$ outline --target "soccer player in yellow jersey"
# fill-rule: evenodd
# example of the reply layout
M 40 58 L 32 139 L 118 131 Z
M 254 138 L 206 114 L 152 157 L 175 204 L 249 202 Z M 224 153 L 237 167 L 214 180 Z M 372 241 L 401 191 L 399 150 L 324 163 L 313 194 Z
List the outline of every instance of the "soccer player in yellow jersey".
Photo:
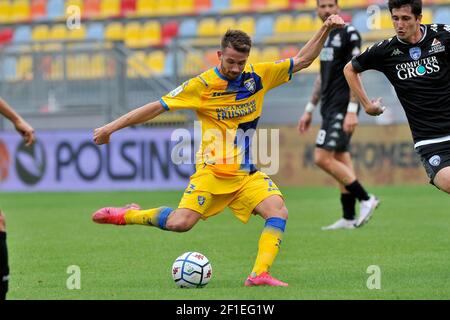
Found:
M 335 28 L 345 26 L 342 18 L 334 14 L 324 22 L 322 27 L 304 46 L 295 57 L 278 62 L 246 64 L 251 47 L 251 38 L 245 33 L 238 30 L 229 30 L 222 38 L 221 49 L 218 53 L 219 65 L 187 81 L 159 100 L 143 106 L 94 131 L 94 142 L 99 145 L 108 143 L 112 133 L 123 128 L 145 122 L 166 111 L 185 109 L 194 109 L 202 126 L 202 142 L 196 157 L 196 171 L 192 176 L 177 209 L 165 207 L 142 210 L 136 204 L 122 208 L 102 208 L 93 214 L 93 220 L 98 223 L 106 223 L 120 225 L 138 224 L 154 226 L 161 229 L 179 232 L 189 231 L 201 219 L 205 219 L 219 213 L 226 207 L 230 207 L 237 218 L 246 223 L 252 213 L 260 215 L 266 222 L 259 241 L 257 257 L 252 272 L 245 282 L 246 286 L 268 285 L 273 286 L 287 286 L 288 284 L 270 276 L 269 270 L 278 252 L 288 216 L 288 212 L 281 193 L 278 188 L 267 175 L 257 170 L 252 162 L 250 152 L 251 133 L 255 130 L 262 111 L 263 99 L 267 91 L 289 81 L 293 73 L 308 67 L 319 54 L 330 31 Z

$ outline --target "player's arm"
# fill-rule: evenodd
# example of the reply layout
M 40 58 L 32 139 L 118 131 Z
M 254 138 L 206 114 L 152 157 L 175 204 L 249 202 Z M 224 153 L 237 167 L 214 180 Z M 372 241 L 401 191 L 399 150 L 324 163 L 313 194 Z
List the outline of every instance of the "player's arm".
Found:
M 298 53 L 293 59 L 293 72 L 296 72 L 302 69 L 306 68 L 311 65 L 318 56 L 330 31 L 333 29 L 343 27 L 345 24 L 343 20 L 340 16 L 336 15 L 331 15 L 323 24 L 319 30 L 302 48 Z
M 346 114 L 344 119 L 343 126 L 343 131 L 349 134 L 353 133 L 355 129 L 358 124 L 358 114 L 357 116 L 358 108 L 358 100 L 356 95 L 351 89 L 350 92 L 350 101 L 348 105 Z
M 298 125 L 298 130 L 300 134 L 302 134 L 308 131 L 310 127 L 310 125 L 312 121 L 312 114 L 315 108 L 319 102 L 320 101 L 321 83 L 321 77 L 320 73 L 319 73 L 314 83 L 313 90 L 310 101 L 308 103 L 305 108 L 303 115 L 300 117 Z
M 366 112 L 370 115 L 376 116 L 382 114 L 386 108 L 381 104 L 381 98 L 371 101 L 368 97 L 358 73 L 354 68 L 351 61 L 344 67 L 344 74 L 347 81 L 351 90 L 356 97 L 360 102 L 364 108 Z
M 165 111 L 165 109 L 160 101 L 154 101 L 131 111 L 117 119 L 101 127 L 94 130 L 94 142 L 99 145 L 109 143 L 110 138 L 111 134 L 126 127 L 130 126 L 144 123 L 154 118 Z
M 14 124 L 15 128 L 21 135 L 24 139 L 27 146 L 31 145 L 35 141 L 34 130 L 20 115 L 16 112 L 0 97 L 0 113 L 8 119 Z

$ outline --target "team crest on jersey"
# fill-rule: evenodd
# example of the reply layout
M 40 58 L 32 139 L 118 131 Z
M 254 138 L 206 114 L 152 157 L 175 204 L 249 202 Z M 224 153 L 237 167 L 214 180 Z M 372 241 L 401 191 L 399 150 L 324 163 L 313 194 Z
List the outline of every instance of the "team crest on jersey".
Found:
M 436 38 L 435 37 L 432 43 L 431 48 L 429 51 L 429 53 L 434 54 L 432 53 L 437 53 L 445 51 L 445 46 L 443 46 L 441 42 Z
M 421 56 L 421 49 L 418 47 L 412 47 L 414 48 L 410 48 L 409 51 L 410 57 L 415 60 L 419 60 Z
M 441 161 L 441 159 L 439 155 L 436 155 L 432 156 L 429 160 L 430 165 L 431 165 L 436 167 L 440 165 Z
M 200 206 L 201 204 L 201 207 L 204 203 L 206 199 L 206 198 L 202 196 L 198 196 L 198 202 Z
M 249 79 L 245 81 L 244 80 L 244 85 L 248 91 L 251 91 L 249 92 L 254 93 L 256 89 L 256 85 L 254 80 L 255 79 L 251 78 Z

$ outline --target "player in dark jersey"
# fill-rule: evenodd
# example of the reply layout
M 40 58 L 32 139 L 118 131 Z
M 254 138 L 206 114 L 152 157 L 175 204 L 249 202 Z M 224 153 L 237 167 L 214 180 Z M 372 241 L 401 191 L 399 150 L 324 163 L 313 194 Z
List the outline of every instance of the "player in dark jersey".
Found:
M 6 227 L 5 218 L 3 214 L 0 209 L 0 300 L 5 300 L 8 289 L 9 271 L 7 248 L 6 237 Z M 35 141 L 34 135 L 34 131 L 32 127 L 7 104 L 4 100 L 0 98 L 0 114 L 4 116 L 10 120 L 14 125 L 16 129 L 24 138 L 26 144 L 30 145 Z
M 414 142 L 414 148 L 421 158 L 431 183 L 441 190 L 450 193 L 450 25 L 435 24 L 421 25 L 422 0 L 389 0 L 389 8 L 396 33 L 394 37 L 380 42 L 370 47 L 363 53 L 346 65 L 344 72 L 350 87 L 357 96 L 367 113 L 374 116 L 382 114 L 385 108 L 381 102 L 381 98 L 371 101 L 365 92 L 359 77 L 358 73 L 371 69 L 377 70 L 384 73 L 395 89 L 400 102 L 404 109 L 408 120 Z
M 358 181 L 355 174 L 349 150 L 351 136 L 358 122 L 357 116 L 358 106 L 356 98 L 352 95 L 344 77 L 343 68 L 354 56 L 360 54 L 361 38 L 354 26 L 348 25 L 344 28 L 333 30 L 329 35 L 320 54 L 321 69 L 314 86 L 312 97 L 299 121 L 298 128 L 301 134 L 305 133 L 310 127 L 312 119 L 312 112 L 320 99 L 321 105 L 321 114 L 323 121 L 317 137 L 314 157 L 316 165 L 336 179 L 339 183 L 341 193 L 340 198 L 343 210 L 343 217 L 331 225 L 323 228 L 323 230 L 350 229 L 361 226 L 368 221 L 379 202 L 374 195 L 369 195 Z M 317 0 L 317 12 L 322 20 L 326 20 L 330 15 L 339 13 L 338 0 Z M 360 200 L 360 213 L 357 220 L 355 211 L 356 199 Z

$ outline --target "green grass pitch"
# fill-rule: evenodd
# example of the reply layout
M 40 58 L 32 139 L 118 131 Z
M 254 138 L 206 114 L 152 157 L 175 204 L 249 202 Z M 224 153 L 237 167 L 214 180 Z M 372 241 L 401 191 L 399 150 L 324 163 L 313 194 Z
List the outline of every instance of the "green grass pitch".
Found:
M 176 206 L 183 192 L 44 193 L 2 194 L 1 206 L 6 214 L 11 273 L 9 299 L 244 299 L 271 299 L 275 300 L 308 299 L 450 299 L 450 197 L 430 186 L 379 187 L 369 189 L 379 196 L 382 202 L 369 223 L 360 229 L 325 232 L 320 230 L 321 226 L 334 222 L 340 215 L 339 193 L 335 188 L 283 188 L 290 215 L 280 252 L 271 271 L 273 275 L 289 283 L 289 288 L 247 287 L 242 286 L 253 265 L 263 221 L 260 217 L 252 217 L 247 225 L 240 223 L 228 210 L 206 221 L 200 221 L 191 231 L 184 233 L 165 232 L 152 227 L 99 225 L 91 222 L 91 213 L 102 206 L 121 206 L 126 203 L 136 202 L 147 208 L 165 205 Z M 213 274 L 211 282 L 203 289 L 178 289 L 171 278 L 171 265 L 175 258 L 185 251 L 198 251 L 204 253 L 212 262 Z M 65 284 L 70 275 L 66 272 L 70 265 L 80 266 L 81 275 L 81 290 L 69 290 Z M 371 274 L 366 271 L 371 264 L 380 267 L 380 289 L 368 289 L 367 283 Z

